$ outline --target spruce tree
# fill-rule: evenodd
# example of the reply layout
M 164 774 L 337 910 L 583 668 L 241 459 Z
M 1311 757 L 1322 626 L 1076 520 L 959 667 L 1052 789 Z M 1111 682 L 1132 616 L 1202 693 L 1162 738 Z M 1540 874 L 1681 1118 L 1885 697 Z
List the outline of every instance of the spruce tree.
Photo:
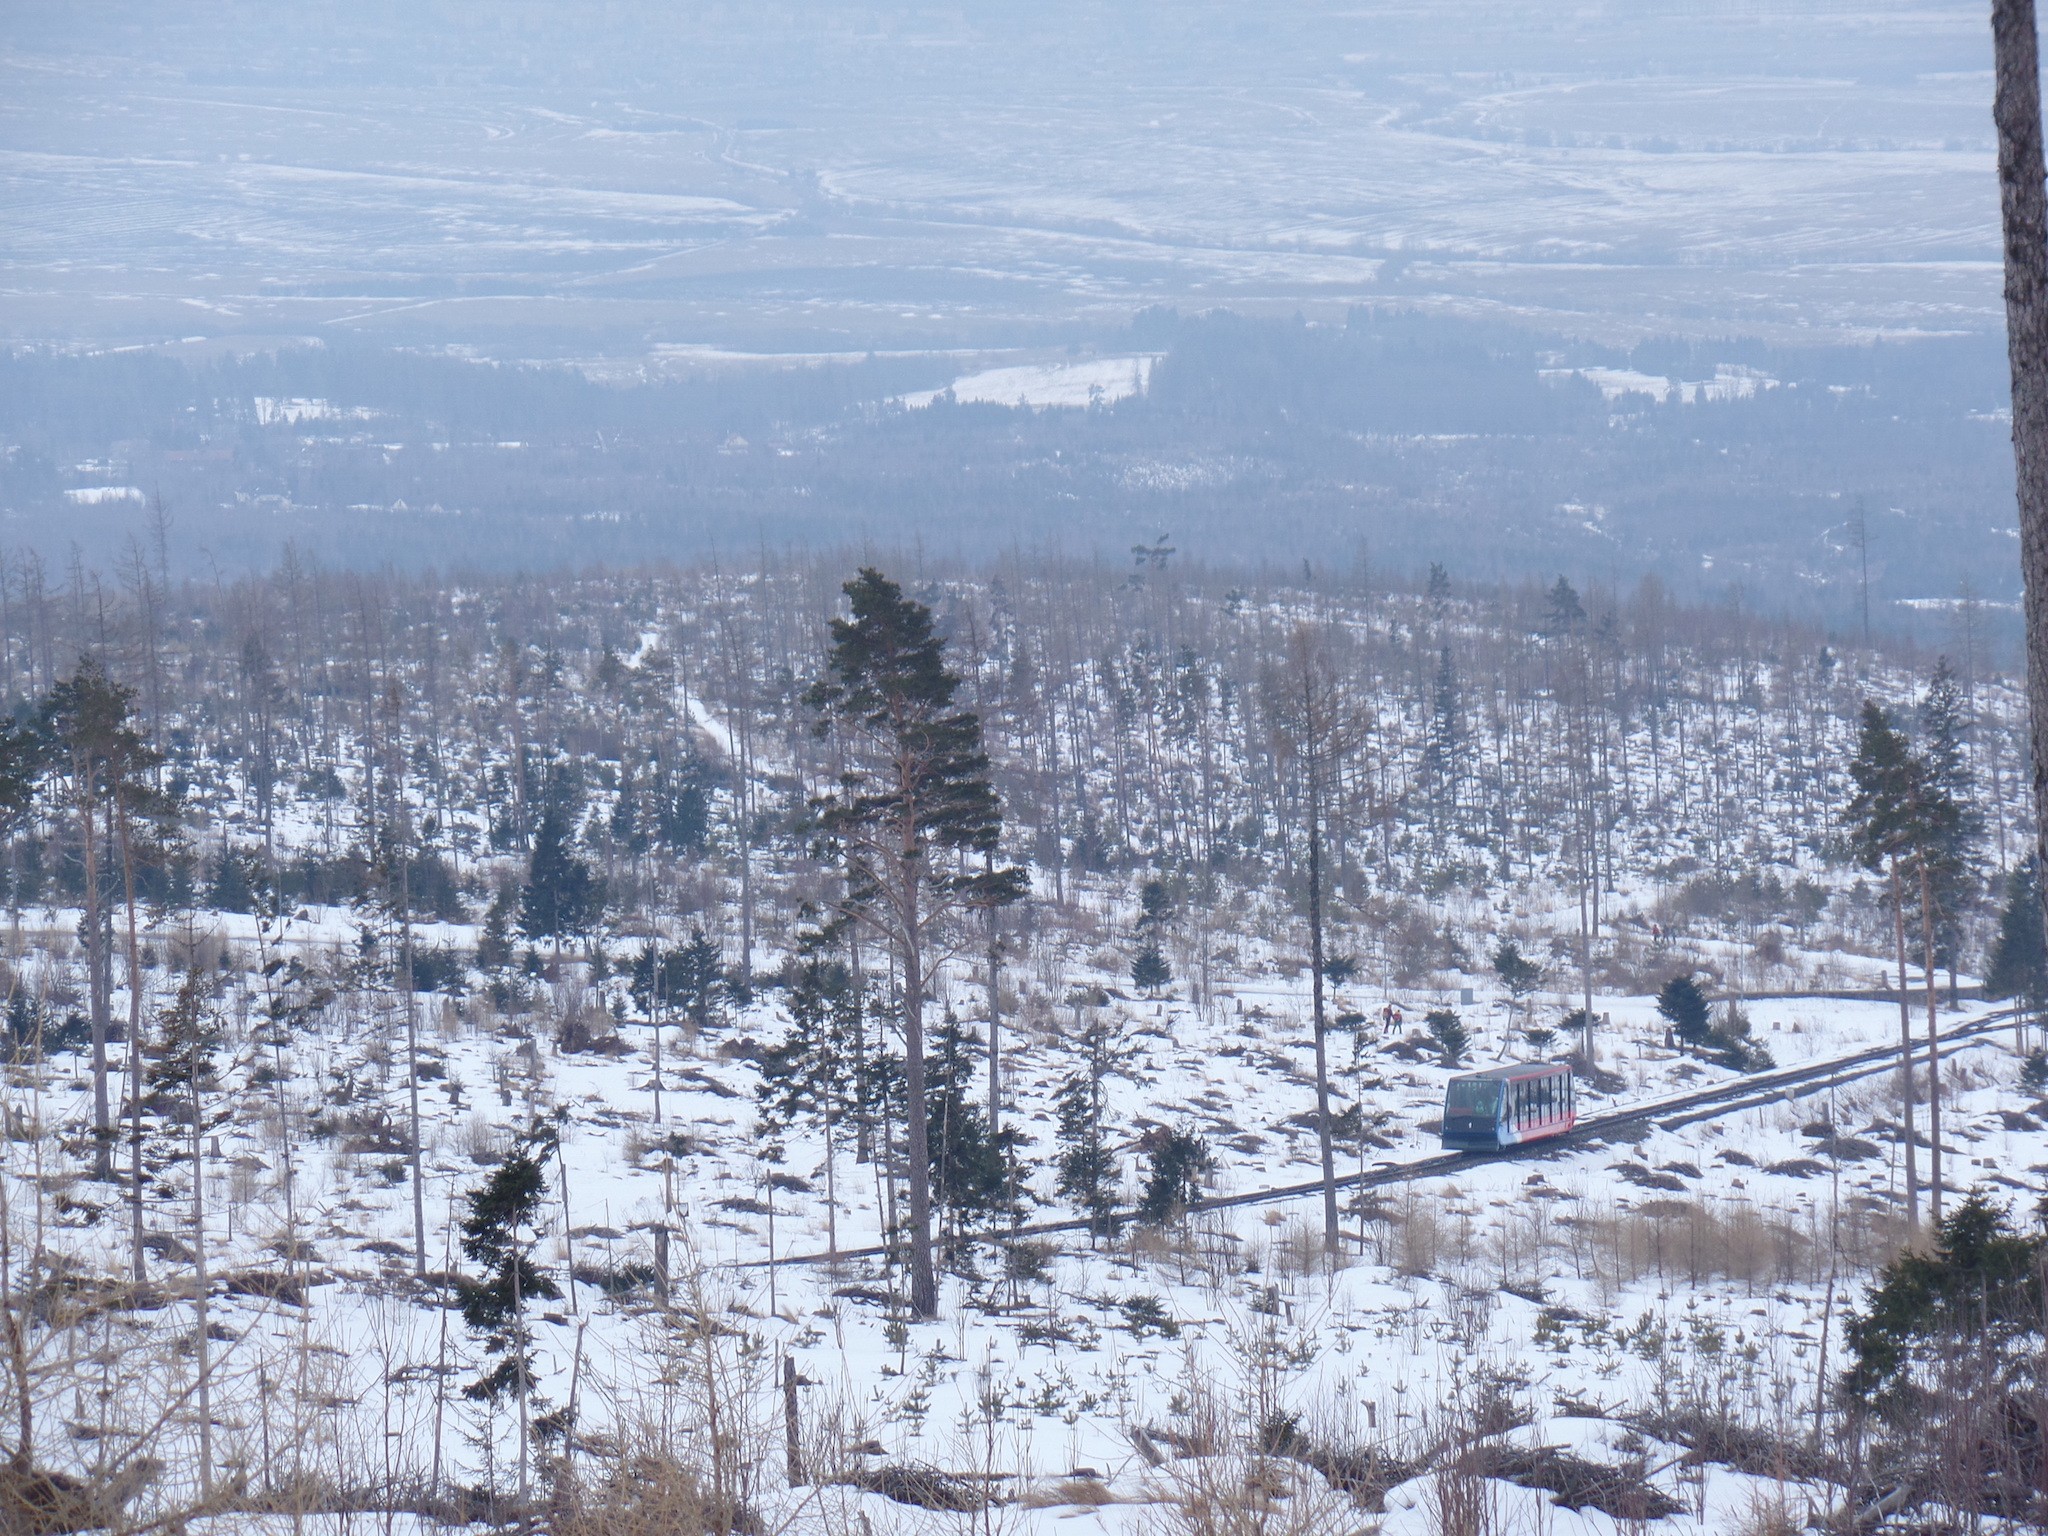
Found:
M 2030 857 L 2007 877 L 2005 902 L 1985 975 L 1986 997 L 2018 999 L 2024 1008 L 2039 1019 L 2048 1003 L 2048 942 L 2044 942 L 2043 922 L 2037 862 Z
M 622 765 L 620 781 L 609 823 L 610 836 L 614 847 L 637 859 L 651 847 L 647 816 L 643 812 L 632 766 L 630 762 Z
M 1172 969 L 1164 954 L 1161 943 L 1161 935 L 1169 920 L 1172 908 L 1172 895 L 1164 880 L 1152 879 L 1145 881 L 1140 890 L 1140 915 L 1137 926 L 1138 947 L 1132 959 L 1130 971 L 1133 985 L 1149 995 L 1155 995 L 1174 980 Z
M 1115 1233 L 1116 1186 L 1121 1172 L 1108 1143 L 1105 1088 L 1108 1077 L 1117 1070 L 1123 1045 L 1116 1027 L 1096 1017 L 1082 1032 L 1083 1061 L 1062 1082 L 1054 1101 L 1058 1126 L 1057 1193 L 1073 1202 L 1087 1219 L 1092 1238 Z
M 535 1300 L 559 1299 L 563 1293 L 556 1279 L 536 1262 L 548 1199 L 546 1163 L 556 1152 L 554 1127 L 537 1122 L 467 1199 L 468 1209 L 461 1222 L 463 1254 L 481 1273 L 458 1281 L 458 1301 L 465 1324 L 479 1339 L 486 1356 L 495 1362 L 463 1390 L 472 1401 L 496 1403 L 509 1394 L 516 1399 L 519 1418 L 519 1476 L 521 1509 L 528 1503 L 530 1446 L 536 1430 L 550 1427 L 537 1418 L 538 1399 L 534 1389 L 533 1335 L 527 1311 Z
M 901 972 L 907 1102 L 921 1106 L 927 1098 L 924 1010 L 938 945 L 953 919 L 965 910 L 1006 905 L 1024 897 L 1027 880 L 1023 870 L 994 863 L 1003 822 L 976 713 L 955 705 L 960 679 L 948 666 L 931 611 L 878 571 L 866 567 L 843 587 L 851 617 L 833 619 L 825 674 L 807 693 L 822 735 L 833 737 L 844 765 L 834 792 L 813 802 L 815 846 L 844 876 L 842 915 L 875 931 L 894 949 Z M 913 1112 L 907 1126 L 912 1310 L 921 1317 L 937 1314 L 937 1283 L 932 1257 L 930 1152 L 925 1117 Z
M 652 766 L 646 798 L 651 809 L 641 820 L 651 822 L 648 832 L 674 853 L 691 856 L 702 852 L 709 836 L 710 808 L 705 785 L 710 774 L 704 764 L 692 755 L 673 768 L 658 754 Z
M 527 880 L 521 891 L 521 932 L 531 941 L 551 940 L 558 955 L 564 939 L 585 932 L 597 915 L 598 897 L 596 879 L 588 865 L 571 850 L 574 826 L 569 806 L 551 794 L 535 833 Z
M 1873 701 L 1865 698 L 1860 716 L 1858 745 L 1848 769 L 1856 790 L 1845 810 L 1852 852 L 1864 867 L 1887 878 L 1894 923 L 1894 941 L 1900 1009 L 1900 1082 L 1904 1128 L 1905 1183 L 1908 1223 L 1917 1227 L 1919 1218 L 1915 1075 L 1913 1070 L 1910 1005 L 1907 996 L 1903 863 L 1912 854 L 1918 838 L 1917 817 L 1923 768 L 1884 710 Z
M 991 1134 L 984 1105 L 970 1098 L 973 1073 L 971 1047 L 981 1044 L 950 1011 L 935 1035 L 930 1067 L 926 1109 L 928 1146 L 932 1148 L 934 1203 L 948 1214 L 956 1232 L 965 1221 L 991 1218 L 1013 1208 L 1014 1177 L 1013 1154 L 1023 1135 L 1013 1128 Z
M 1711 1015 L 1709 1003 L 1691 972 L 1681 972 L 1670 977 L 1660 990 L 1656 1007 L 1658 1014 L 1670 1024 L 1677 1040 L 1694 1047 L 1706 1045 L 1711 1034 Z
M 856 1095 L 855 1068 L 860 1056 L 851 1034 L 860 1027 L 859 1002 L 849 967 L 823 953 L 819 942 L 800 943 L 800 954 L 788 979 L 786 1005 L 791 1025 L 782 1039 L 761 1055 L 758 1096 L 766 1124 L 776 1131 L 806 1118 L 818 1123 L 825 1149 L 829 1251 L 836 1254 L 836 1134 Z
M 1976 823 L 1968 800 L 1969 778 L 1962 740 L 1963 723 L 1960 688 L 1944 658 L 1939 665 L 1923 707 L 1924 751 L 1909 754 L 1905 832 L 1917 878 L 1925 994 L 1928 1068 L 1929 1180 L 1931 1214 L 1938 1223 L 1942 1216 L 1944 1191 L 1936 975 L 1941 950 L 1937 937 L 1963 903 L 1974 895 Z
M 1429 723 L 1423 749 L 1422 774 L 1427 797 L 1432 836 L 1439 841 L 1455 828 L 1464 755 L 1464 728 L 1461 692 L 1452 650 L 1447 644 L 1440 649 L 1438 666 L 1432 686 Z
M 1108 1148 L 1103 1125 L 1101 1086 L 1087 1070 L 1071 1073 L 1061 1084 L 1055 1100 L 1058 1145 L 1056 1191 L 1081 1210 L 1094 1237 L 1114 1234 L 1115 1184 L 1119 1172 L 1114 1154 Z
M 1936 1229 L 1931 1251 L 1910 1247 L 1884 1269 L 1860 1313 L 1852 1316 L 1845 1331 L 1850 1358 L 1842 1383 L 1846 1396 L 1923 1435 L 1945 1426 L 1939 1421 L 1961 1410 L 1977 1422 L 1963 1443 L 1980 1453 L 1994 1447 L 1980 1444 L 1976 1427 L 1985 1423 L 2014 1425 L 2030 1459 L 2036 1440 L 2032 1416 L 2040 1389 L 2040 1344 L 2045 1314 L 2041 1266 L 2048 1253 L 2048 1233 L 2015 1229 L 2009 1214 L 1975 1190 Z M 1969 1359 L 1967 1388 L 1938 1389 L 1945 1376 L 1953 1382 L 1957 1359 Z M 1989 1415 L 1983 1415 L 1984 1393 L 1998 1404 Z
M 516 896 L 509 884 L 498 892 L 487 911 L 475 955 L 475 964 L 478 970 L 490 975 L 508 968 L 516 958 L 510 928 Z
M 1547 595 L 1545 621 L 1546 632 L 1559 637 L 1575 633 L 1586 624 L 1587 615 L 1578 594 L 1566 577 L 1561 573 Z
M 1961 684 L 1947 656 L 1939 658 L 1920 708 L 1921 759 L 1925 766 L 1924 792 L 1931 802 L 1924 811 L 1923 858 L 1926 864 L 1928 893 L 1934 901 L 1934 925 L 1952 985 L 1961 959 L 1958 954 L 1963 922 L 1983 897 L 1981 850 L 1983 824 L 1967 750 L 1968 708 Z
M 1436 1009 L 1426 1014 L 1424 1022 L 1428 1032 L 1439 1048 L 1443 1065 L 1454 1067 L 1462 1064 L 1470 1043 L 1469 1034 L 1456 1012 L 1449 1009 Z
M 1440 622 L 1446 613 L 1451 595 L 1451 582 L 1446 569 L 1441 563 L 1431 562 L 1428 568 L 1425 595 L 1431 610 L 1432 617 Z
M 1132 984 L 1149 995 L 1155 995 L 1163 988 L 1171 984 L 1173 975 L 1170 963 L 1164 955 L 1156 938 L 1148 934 L 1144 936 L 1131 964 Z
M 1214 1169 L 1214 1159 L 1206 1142 L 1189 1128 L 1165 1130 L 1151 1138 L 1147 1176 L 1137 1215 L 1146 1225 L 1161 1226 L 1182 1216 L 1201 1202 L 1202 1178 Z
M 717 1023 L 720 1002 L 729 990 L 720 946 L 700 929 L 693 929 L 690 939 L 668 957 L 667 968 L 672 1000 L 679 1002 L 695 1030 L 702 1032 Z

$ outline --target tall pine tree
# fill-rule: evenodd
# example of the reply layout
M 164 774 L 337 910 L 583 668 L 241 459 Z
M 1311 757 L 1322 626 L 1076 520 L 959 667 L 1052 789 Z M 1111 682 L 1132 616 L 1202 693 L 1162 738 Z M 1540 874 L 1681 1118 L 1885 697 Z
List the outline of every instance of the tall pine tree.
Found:
M 843 587 L 851 617 L 833 619 L 825 674 L 807 694 L 823 735 L 833 737 L 844 765 L 834 792 L 814 802 L 812 823 L 818 850 L 844 873 L 842 915 L 875 931 L 895 952 L 900 969 L 907 1101 L 922 1106 L 927 1098 L 924 1010 L 932 975 L 955 918 L 967 909 L 1000 907 L 1023 898 L 1027 881 L 1022 869 L 994 864 L 1003 824 L 976 713 L 955 706 L 960 679 L 947 665 L 932 613 L 877 570 L 865 568 Z M 923 1317 L 937 1314 L 937 1285 L 932 1256 L 930 1151 L 925 1116 L 912 1112 L 907 1122 L 912 1311 Z M 971 866 L 962 856 L 983 856 Z

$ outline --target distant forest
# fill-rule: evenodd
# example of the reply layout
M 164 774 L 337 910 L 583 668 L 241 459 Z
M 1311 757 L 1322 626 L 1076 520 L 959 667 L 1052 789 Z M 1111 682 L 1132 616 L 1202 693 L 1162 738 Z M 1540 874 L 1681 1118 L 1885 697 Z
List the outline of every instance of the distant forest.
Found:
M 1860 624 L 1866 586 L 1878 625 L 1912 628 L 1905 602 L 2011 598 L 2017 583 L 1999 339 L 1965 334 L 1804 350 L 1756 343 L 1645 343 L 1627 354 L 1499 325 L 1358 311 L 1346 325 L 1154 311 L 1070 356 L 1147 354 L 1157 358 L 1145 394 L 1085 411 L 954 403 L 909 410 L 894 400 L 987 364 L 938 353 L 821 361 L 710 362 L 618 379 L 562 365 L 489 362 L 328 342 L 193 363 L 156 350 L 79 355 L 21 349 L 0 360 L 0 546 L 107 570 L 155 525 L 152 497 L 166 509 L 170 564 L 191 575 L 269 567 L 286 547 L 337 566 L 506 570 L 709 557 L 744 566 L 787 546 L 910 549 L 975 559 L 1019 548 L 1123 558 L 1163 534 L 1192 562 L 1292 570 L 1367 560 L 1416 576 L 1439 559 L 1474 577 L 1623 581 L 1653 571 L 1677 594 L 1790 606 L 1839 628 Z M 1712 381 L 1730 398 L 1654 399 L 1643 380 Z

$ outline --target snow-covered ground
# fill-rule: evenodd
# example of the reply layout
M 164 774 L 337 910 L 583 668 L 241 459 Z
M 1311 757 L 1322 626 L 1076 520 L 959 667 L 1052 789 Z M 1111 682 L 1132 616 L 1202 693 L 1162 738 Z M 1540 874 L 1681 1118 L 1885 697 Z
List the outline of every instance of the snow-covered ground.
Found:
M 1620 1530 L 1612 1515 L 1561 1509 L 1525 1484 L 1549 1465 L 1615 1464 L 1678 1508 L 1659 1529 L 1727 1531 L 1770 1500 L 1802 1510 L 1812 1491 L 1788 1478 L 1686 1455 L 1687 1415 L 1729 1413 L 1805 1435 L 1860 1272 L 1898 1217 L 1899 1164 L 1889 1075 L 1829 1093 L 1345 1197 L 1346 1252 L 1334 1269 L 1320 1258 L 1315 1199 L 1196 1214 L 1174 1230 L 1051 1241 L 1008 1279 L 998 1249 L 975 1245 L 944 1282 L 939 1319 L 909 1324 L 892 1300 L 899 1277 L 877 1260 L 819 1263 L 834 1229 L 841 1250 L 877 1243 L 886 1199 L 878 1169 L 798 1128 L 773 1162 L 764 1153 L 751 1052 L 782 1032 L 775 993 L 708 1033 L 663 1030 L 657 1121 L 653 1030 L 627 1024 L 600 1049 L 570 1054 L 475 1000 L 425 999 L 424 1144 L 430 1269 L 455 1263 L 461 1204 L 519 1125 L 560 1112 L 566 1225 L 556 1223 L 542 1261 L 585 1277 L 539 1326 L 543 1392 L 557 1405 L 574 1395 L 595 1463 L 672 1306 L 712 1306 L 762 1360 L 796 1359 L 807 1435 L 878 1448 L 870 1462 L 1002 1473 L 1005 1529 L 1137 1529 L 1192 1473 L 1171 1447 L 1205 1416 L 1297 1414 L 1304 1439 L 1414 1462 L 1465 1413 L 1483 1410 L 1518 1426 L 1487 1441 L 1524 1480 L 1485 1479 L 1505 1518 L 1559 1531 Z M 411 1278 L 412 1208 L 403 1155 L 378 1139 L 404 1120 L 401 1018 L 392 1010 L 296 1035 L 283 1053 L 290 1124 L 265 1113 L 277 1090 L 241 1074 L 209 1165 L 215 1274 L 277 1272 L 288 1147 L 312 1303 L 304 1312 L 249 1293 L 215 1298 L 230 1381 L 258 1367 L 273 1376 L 311 1336 L 328 1383 L 305 1453 L 342 1462 L 378 1436 L 410 1476 L 430 1462 L 436 1371 L 457 1388 L 477 1363 L 471 1343 Z M 1134 1191 L 1136 1133 L 1155 1123 L 1193 1128 L 1215 1149 L 1219 1195 L 1313 1178 L 1317 1161 L 1304 985 L 1268 975 L 1220 984 L 1206 1013 L 1181 994 L 1081 1008 L 1117 1025 L 1130 1050 L 1110 1090 L 1127 1195 Z M 1366 1136 L 1340 1147 L 1339 1170 L 1431 1155 L 1446 1069 L 1433 1054 L 1372 1033 L 1335 1037 L 1339 1102 L 1364 1101 Z M 2016 1097 L 2009 1035 L 1949 1058 L 1950 1187 L 2030 1188 L 2013 1174 L 2043 1160 L 2048 1134 Z M 1054 1213 L 1050 1092 L 1074 1063 L 1075 1008 L 1024 983 L 1009 1033 L 1007 1121 L 1024 1127 L 1032 1195 Z M 1732 1075 L 1666 1047 L 1649 998 L 1604 998 L 1598 1057 L 1622 1086 L 1584 1109 L 1654 1099 Z M 1895 1040 L 1895 1006 L 1804 998 L 1751 1006 L 1756 1030 L 1783 1066 Z M 89 1080 L 76 1056 L 13 1075 L 14 1099 L 54 1124 L 80 1121 Z M 1440 1489 L 1422 1470 L 1384 1489 L 1385 1532 L 1434 1531 Z M 479 1476 L 481 1415 L 456 1395 L 443 1407 L 442 1452 L 449 1473 Z M 1490 996 L 1470 1009 L 1478 1063 L 1520 1052 Z M 148 1226 L 178 1238 L 184 1171 L 166 1167 Z M 674 1231 L 675 1295 L 665 1304 L 652 1278 L 658 1227 Z M 256 1462 L 252 1424 L 239 1416 L 217 1452 L 225 1467 Z M 558 1014 L 588 1003 L 567 974 L 544 999 Z M 826 1495 L 769 1494 L 799 1521 Z M 244 1063 L 270 1059 L 231 1025 L 231 1054 Z M 175 1287 L 183 1266 L 161 1245 L 151 1271 Z M 120 1268 L 125 1226 L 103 1226 L 109 1268 Z M 1078 970 L 1074 984 L 1117 987 L 1118 977 Z M 1396 994 L 1412 1021 L 1433 998 Z
M 1154 357 L 1143 355 L 1088 360 L 1083 362 L 1009 366 L 985 370 L 957 378 L 947 389 L 918 392 L 901 396 L 901 403 L 910 408 L 922 408 L 947 392 L 959 403 L 984 403 L 1035 408 L 1104 405 L 1144 392 Z
M 389 905 L 304 906 L 278 919 L 216 911 L 145 912 L 140 1010 L 154 1045 L 187 963 L 222 978 L 210 1011 L 223 1033 L 203 1131 L 214 1457 L 222 1485 L 272 1489 L 509 1485 L 513 1422 L 462 1392 L 488 1363 L 450 1303 L 450 1272 L 474 1273 L 459 1224 L 492 1168 L 537 1121 L 559 1125 L 538 1258 L 567 1293 L 537 1306 L 542 1406 L 575 1409 L 577 1475 L 598 1480 L 656 1425 L 681 1438 L 705 1428 L 692 1385 L 705 1370 L 744 1426 L 746 1496 L 771 1530 L 874 1528 L 913 1519 L 878 1487 L 930 1467 L 1001 1492 L 989 1529 L 1161 1531 L 1199 1498 L 1281 1477 L 1300 1536 L 1445 1524 L 1447 1502 L 1491 1500 L 1504 1530 L 1768 1529 L 1771 1512 L 1825 1500 L 1806 1451 L 1842 1363 L 1843 1327 L 1904 1228 L 1904 1141 L 1891 1073 L 1341 1194 L 1341 1253 L 1325 1255 L 1316 1195 L 1198 1209 L 1091 1241 L 1057 1187 L 1057 1096 L 1092 1032 L 1112 1040 L 1105 1118 L 1123 1205 L 1137 1196 L 1149 1136 L 1180 1129 L 1203 1139 L 1217 1199 L 1310 1182 L 1319 1171 L 1305 931 L 1287 887 L 1283 796 L 1242 700 L 1253 686 L 1188 646 L 1168 691 L 1142 644 L 1062 683 L 1057 782 L 1083 786 L 1077 812 L 1044 793 L 1030 641 L 1013 590 L 975 621 L 985 636 L 992 752 L 1036 861 L 1001 976 L 1005 1125 L 1022 1132 L 1019 1225 L 948 1245 L 937 1318 L 912 1319 L 879 1244 L 904 1195 L 846 1122 L 769 1129 L 758 1096 L 762 1053 L 789 1030 L 788 995 L 772 978 L 826 886 L 797 839 L 734 836 L 744 745 L 756 805 L 796 804 L 820 770 L 796 713 L 732 704 L 774 673 L 749 652 L 755 578 L 668 593 L 614 623 L 613 639 L 531 649 L 530 723 L 600 742 L 633 709 L 674 734 L 642 738 L 640 750 L 592 748 L 576 849 L 632 863 L 616 810 L 651 738 L 710 758 L 712 844 L 667 862 L 600 937 L 544 943 L 485 971 L 479 907 L 523 878 L 524 860 L 494 843 L 518 716 L 486 700 L 431 723 L 457 770 L 445 791 L 423 772 L 407 785 L 442 857 L 462 862 L 464 921 L 412 921 L 417 953 L 461 957 L 459 970 L 417 1001 L 422 1174 L 418 1242 L 410 1161 L 406 1020 Z M 1339 1173 L 1432 1159 L 1452 1067 L 1424 1015 L 1450 1008 L 1465 1028 L 1468 1067 L 1563 1052 L 1562 1016 L 1580 1002 L 1575 893 L 1559 882 L 1557 694 L 1485 671 L 1488 645 L 1524 668 L 1559 656 L 1479 604 L 1392 599 L 1343 621 L 1355 626 L 1378 713 L 1376 823 L 1362 815 L 1333 912 L 1329 1043 Z M 1780 1067 L 1824 1061 L 1897 1041 L 1899 1008 L 1869 995 L 1894 980 L 1866 877 L 1840 861 L 1844 717 L 1865 689 L 1905 702 L 1914 682 L 1879 659 L 1812 658 L 1796 637 L 1765 660 L 1686 669 L 1670 645 L 1648 722 L 1619 711 L 1606 741 L 1617 800 L 1612 876 L 1594 938 L 1594 1069 L 1581 1082 L 1581 1109 L 1655 1103 L 1746 1080 L 1669 1043 L 1646 991 L 1675 972 L 1699 969 Z M 190 1491 L 199 1438 L 191 1351 L 196 1276 L 186 1129 L 173 1100 L 147 1105 L 145 1288 L 116 1288 L 132 1263 L 124 1191 L 83 1175 L 91 1154 L 91 1071 L 76 1050 L 7 1068 L 1 1147 L 10 1232 L 60 1254 L 67 1284 L 97 1302 L 53 1359 L 39 1456 L 79 1464 L 163 1414 L 163 1490 Z M 2020 1086 L 2020 1041 L 2003 1029 L 1953 1050 L 1942 1073 L 1946 1187 L 2028 1204 L 2048 1160 L 2048 1102 Z M 1478 741 L 1462 807 L 1508 829 L 1499 849 L 1428 841 L 1418 749 L 1429 728 L 1412 683 L 1456 643 L 1479 682 L 1467 707 L 1476 723 L 1498 697 L 1514 737 Z M 754 995 L 700 1030 L 643 1016 L 623 972 L 651 932 L 674 944 L 700 922 L 734 947 L 741 890 L 752 892 Z M 1153 867 L 1233 871 L 1162 920 L 1175 979 L 1144 996 L 1129 981 L 1138 894 L 1129 855 L 1092 867 L 1083 853 L 1114 809 Z M 335 855 L 370 795 L 344 735 L 321 742 L 337 793 L 301 773 L 273 808 L 279 856 Z M 188 746 L 174 760 L 208 858 L 259 846 L 261 824 L 244 758 Z M 78 912 L 30 904 L 5 946 L 12 997 L 83 1009 Z M 1981 682 L 1972 743 L 1996 825 L 2017 849 L 2028 835 L 2010 771 L 2012 690 Z M 927 1023 L 980 1027 L 988 1004 L 978 945 L 938 969 Z M 799 1437 L 825 1487 L 784 1488 L 777 1373 L 797 1374 Z M 1510 999 L 1486 957 L 1515 935 L 1550 973 L 1532 998 Z M 1293 623 L 1286 594 L 1198 610 L 1206 626 Z M 1734 871 L 1759 882 L 1756 920 L 1685 904 L 1745 900 Z M 114 1386 L 87 1383 L 75 1362 L 104 1360 Z M 128 1103 L 124 1047 L 115 1047 L 114 1103 Z M 1079 709 L 1101 707 L 1113 728 L 1075 728 Z M 1940 1010 L 1948 1027 L 1985 1011 L 1976 1001 Z M 111 1016 L 127 1016 L 125 946 Z

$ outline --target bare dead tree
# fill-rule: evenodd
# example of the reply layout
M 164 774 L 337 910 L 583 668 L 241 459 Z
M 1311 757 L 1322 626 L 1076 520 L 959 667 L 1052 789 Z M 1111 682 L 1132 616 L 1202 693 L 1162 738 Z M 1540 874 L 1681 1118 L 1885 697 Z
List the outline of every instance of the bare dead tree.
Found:
M 1312 1009 L 1325 1248 L 1335 1253 L 1340 1239 L 1327 1063 L 1325 863 L 1326 809 L 1338 766 L 1358 750 L 1365 737 L 1365 720 L 1349 693 L 1334 633 L 1327 625 L 1298 626 L 1288 639 L 1284 661 L 1269 691 L 1279 753 L 1298 773 L 1305 842 Z

